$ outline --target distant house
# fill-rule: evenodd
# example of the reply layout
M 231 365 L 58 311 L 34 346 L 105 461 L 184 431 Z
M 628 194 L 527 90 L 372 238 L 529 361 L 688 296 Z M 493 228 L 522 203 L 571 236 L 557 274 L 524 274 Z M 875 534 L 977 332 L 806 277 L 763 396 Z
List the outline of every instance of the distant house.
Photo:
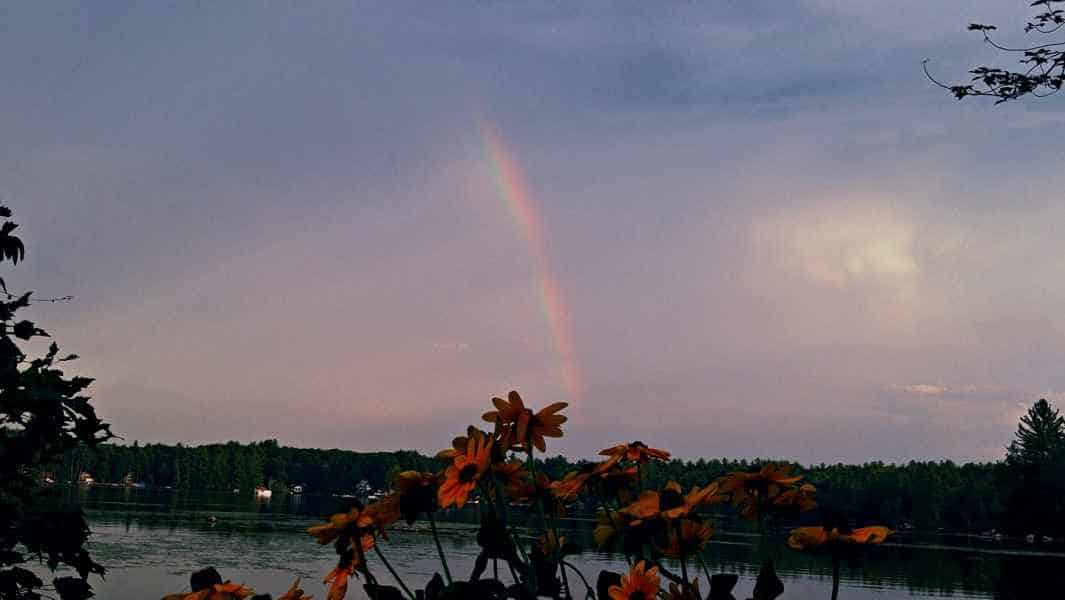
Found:
M 292 486 L 291 491 L 292 494 L 302 494 L 303 492 L 303 488 L 302 486 L 297 484 L 297 485 Z

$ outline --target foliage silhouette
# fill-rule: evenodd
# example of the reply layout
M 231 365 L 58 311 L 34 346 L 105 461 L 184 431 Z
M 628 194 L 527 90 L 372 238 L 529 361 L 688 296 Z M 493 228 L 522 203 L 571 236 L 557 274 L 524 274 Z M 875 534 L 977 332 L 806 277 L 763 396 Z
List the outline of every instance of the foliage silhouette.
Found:
M 74 570 L 77 575 L 53 579 L 52 586 L 62 600 L 78 600 L 92 597 L 92 591 L 87 579 L 90 574 L 103 575 L 105 569 L 91 558 L 84 546 L 90 531 L 80 509 L 62 505 L 55 490 L 40 484 L 41 465 L 60 461 L 66 453 L 82 445 L 92 447 L 112 437 L 107 425 L 98 418 L 88 398 L 82 394 L 93 380 L 83 377 L 66 377 L 57 363 L 78 358 L 72 354 L 60 359 L 58 346 L 52 342 L 44 356 L 30 359 L 12 338 L 26 341 L 49 335 L 29 320 L 16 321 L 15 314 L 30 304 L 31 292 L 0 301 L 0 600 L 31 600 L 40 598 L 44 582 L 24 565 L 33 560 L 43 561 L 53 572 L 62 565 Z M 0 261 L 8 260 L 16 264 L 25 257 L 25 247 L 20 239 L 11 234 L 18 225 L 7 220 L 0 228 Z M 0 206 L 0 217 L 11 218 L 11 210 Z M 0 282 L 6 294 L 6 283 Z
M 1014 441 L 1009 445 L 1003 476 L 1007 497 L 1005 514 L 1007 518 L 1004 529 L 1019 534 L 1033 534 L 1057 536 L 1065 535 L 1065 419 L 1044 398 L 1035 403 L 1020 420 Z
M 1016 70 L 980 65 L 971 70 L 971 82 L 966 84 L 946 84 L 933 77 L 927 68 L 927 59 L 924 64 L 926 76 L 935 84 L 948 90 L 959 100 L 971 96 L 984 96 L 996 98 L 997 104 L 1027 96 L 1044 97 L 1058 93 L 1065 82 L 1065 41 L 1052 41 L 1044 43 L 1014 47 L 999 44 L 991 33 L 997 30 L 996 26 L 973 23 L 968 26 L 968 30 L 980 32 L 985 42 L 1009 56 L 1018 57 L 1022 67 Z M 1061 7 L 1065 0 L 1036 0 L 1030 4 L 1039 11 L 1026 25 L 1025 32 L 1049 35 L 1057 33 L 1065 26 L 1065 11 Z

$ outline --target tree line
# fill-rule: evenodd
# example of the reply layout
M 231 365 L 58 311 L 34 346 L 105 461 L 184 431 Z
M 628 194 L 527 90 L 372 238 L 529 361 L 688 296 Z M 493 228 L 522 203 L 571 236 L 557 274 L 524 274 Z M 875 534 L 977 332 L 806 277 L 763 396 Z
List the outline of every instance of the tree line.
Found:
M 884 463 L 796 465 L 817 488 L 819 504 L 826 510 L 845 513 L 862 522 L 884 522 L 917 529 L 979 532 L 995 529 L 1008 532 L 1065 535 L 1065 421 L 1049 403 L 1041 399 L 1022 419 L 1015 439 L 1003 461 L 959 464 L 951 461 L 913 461 L 903 464 Z M 81 472 L 90 473 L 97 481 L 120 482 L 127 478 L 153 486 L 190 490 L 247 491 L 259 485 L 280 489 L 299 484 L 309 493 L 354 493 L 361 484 L 380 490 L 400 470 L 436 471 L 440 461 L 415 451 L 363 452 L 285 447 L 272 440 L 246 444 L 233 442 L 195 446 L 134 443 L 130 445 L 103 444 L 93 448 L 83 447 L 68 451 L 53 473 L 58 481 L 75 481 Z M 644 477 L 649 485 L 659 486 L 672 479 L 687 487 L 708 481 L 733 471 L 744 470 L 765 461 L 724 459 L 673 460 L 650 465 Z M 542 461 L 540 469 L 556 479 L 584 463 L 557 456 Z

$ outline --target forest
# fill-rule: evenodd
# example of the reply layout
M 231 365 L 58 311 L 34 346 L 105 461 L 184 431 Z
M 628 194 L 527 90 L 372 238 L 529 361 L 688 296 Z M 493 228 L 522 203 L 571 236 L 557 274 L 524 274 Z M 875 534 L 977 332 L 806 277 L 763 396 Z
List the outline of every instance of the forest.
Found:
M 1005 531 L 1023 534 L 1030 532 L 1065 534 L 1062 479 L 1065 474 L 1065 423 L 1057 410 L 1044 400 L 1038 401 L 1019 422 L 1016 438 L 1001 462 L 959 464 L 949 461 L 804 465 L 793 463 L 818 489 L 818 502 L 824 510 L 845 512 L 862 521 L 886 522 L 895 527 L 964 532 Z M 249 491 L 259 484 L 282 490 L 298 484 L 309 494 L 355 493 L 361 481 L 374 489 L 384 489 L 393 476 L 403 470 L 432 471 L 438 467 L 439 460 L 412 450 L 367 453 L 335 449 L 310 449 L 281 446 L 275 439 L 247 444 L 233 442 L 195 446 L 151 444 L 103 444 L 94 448 L 80 447 L 67 452 L 62 463 L 51 472 L 58 482 L 72 482 L 84 471 L 98 482 L 140 482 L 150 486 L 190 490 Z M 674 460 L 648 465 L 648 483 L 657 487 L 673 479 L 687 487 L 768 462 L 761 460 L 710 459 Z M 537 462 L 553 480 L 586 463 L 555 456 Z

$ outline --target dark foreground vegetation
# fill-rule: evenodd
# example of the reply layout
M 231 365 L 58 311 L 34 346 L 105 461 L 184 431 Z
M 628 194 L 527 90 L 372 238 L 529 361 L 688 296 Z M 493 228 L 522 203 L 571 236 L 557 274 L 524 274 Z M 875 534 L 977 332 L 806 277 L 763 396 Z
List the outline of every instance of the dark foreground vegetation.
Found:
M 818 501 L 823 508 L 850 512 L 860 519 L 919 529 L 976 532 L 995 530 L 1011 533 L 1064 536 L 1065 427 L 1058 412 L 1044 400 L 1035 404 L 1020 424 L 1015 441 L 1002 462 L 957 464 L 949 461 L 934 462 L 795 465 L 818 490 Z M 348 494 L 385 488 L 400 470 L 430 471 L 439 464 L 435 458 L 411 451 L 361 453 L 352 451 L 291 448 L 271 440 L 250 444 L 230 443 L 195 446 L 151 444 L 101 445 L 93 449 L 80 448 L 69 451 L 54 475 L 61 481 L 73 481 L 84 471 L 100 482 L 139 482 L 149 486 L 191 490 L 250 491 L 259 484 L 282 490 L 299 484 L 305 493 Z M 688 487 L 766 462 L 724 459 L 673 460 L 648 464 L 646 474 L 649 485 L 659 487 L 672 480 Z M 539 461 L 541 470 L 555 480 L 584 465 L 558 456 Z

